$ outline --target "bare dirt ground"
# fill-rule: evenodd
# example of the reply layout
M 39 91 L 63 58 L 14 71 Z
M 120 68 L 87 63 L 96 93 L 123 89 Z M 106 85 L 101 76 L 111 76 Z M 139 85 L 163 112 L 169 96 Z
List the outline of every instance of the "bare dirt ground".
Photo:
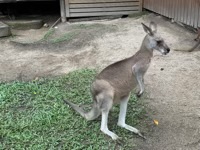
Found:
M 200 150 L 200 51 L 190 53 L 186 53 L 173 51 L 173 49 L 178 48 L 186 49 L 195 43 L 191 40 L 195 38 L 195 34 L 160 17 L 151 14 L 138 19 L 132 18 L 98 21 L 81 22 L 71 24 L 67 23 L 58 25 L 58 29 L 56 29 L 54 36 L 68 31 L 71 26 L 84 25 L 83 30 L 87 30 L 80 33 L 74 39 L 67 42 L 57 43 L 41 43 L 24 45 L 12 43 L 10 38 L 0 40 L 0 81 L 23 80 L 31 80 L 38 77 L 49 76 L 55 76 L 65 74 L 73 70 L 86 67 L 93 68 L 102 68 L 116 61 L 130 56 L 138 50 L 145 35 L 140 22 L 148 23 L 152 20 L 158 23 L 158 31 L 166 41 L 172 50 L 170 54 L 166 56 L 162 56 L 157 52 L 155 52 L 151 65 L 145 77 L 145 81 L 147 97 L 145 100 L 149 109 L 152 110 L 149 114 L 150 117 L 159 121 L 159 126 L 152 126 L 146 134 L 147 138 L 146 142 L 140 139 L 136 140 L 139 150 Z M 14 40 L 36 41 L 42 38 L 47 29 L 42 29 L 38 30 L 33 30 L 16 32 L 17 35 Z M 89 26 L 93 24 L 98 24 L 98 33 L 93 27 L 85 28 L 86 24 Z M 114 30 L 110 29 L 112 26 Z

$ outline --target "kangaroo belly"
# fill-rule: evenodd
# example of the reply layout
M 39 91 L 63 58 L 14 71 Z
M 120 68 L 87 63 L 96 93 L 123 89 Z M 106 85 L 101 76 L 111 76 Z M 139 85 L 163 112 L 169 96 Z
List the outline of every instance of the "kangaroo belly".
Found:
M 92 95 L 94 96 L 94 100 L 96 96 L 100 94 L 104 94 L 112 98 L 113 102 L 114 103 L 118 103 L 120 100 L 129 95 L 132 90 L 137 86 L 136 81 L 133 76 L 131 79 L 127 80 L 122 80 L 118 79 L 118 80 L 114 82 L 103 80 L 97 80 L 93 82 L 91 89 Z
M 110 83 L 112 86 L 114 90 L 114 102 L 118 102 L 124 98 L 124 97 L 128 96 L 133 89 L 137 86 L 136 79 L 135 80 L 133 76 L 131 79 L 127 80 L 119 80 L 117 84 L 115 83 L 117 82 L 111 83 Z

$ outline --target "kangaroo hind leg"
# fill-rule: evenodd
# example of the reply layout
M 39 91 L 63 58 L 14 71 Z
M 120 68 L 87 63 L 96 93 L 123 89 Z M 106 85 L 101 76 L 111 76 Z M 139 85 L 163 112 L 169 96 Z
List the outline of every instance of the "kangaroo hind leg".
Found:
M 145 138 L 138 129 L 135 128 L 131 126 L 126 124 L 125 122 L 127 109 L 128 99 L 129 101 L 129 95 L 127 96 L 121 100 L 120 105 L 120 110 L 118 122 L 118 126 L 122 127 L 134 133 L 139 135 L 140 137 Z
M 102 116 L 101 122 L 101 126 L 100 130 L 105 134 L 109 136 L 114 140 L 117 140 L 119 137 L 114 133 L 108 129 L 108 118 L 109 112 L 112 107 L 113 103 L 113 99 L 111 95 L 110 97 L 109 95 L 105 93 L 102 93 L 98 95 L 97 98 L 98 104 L 99 104 Z

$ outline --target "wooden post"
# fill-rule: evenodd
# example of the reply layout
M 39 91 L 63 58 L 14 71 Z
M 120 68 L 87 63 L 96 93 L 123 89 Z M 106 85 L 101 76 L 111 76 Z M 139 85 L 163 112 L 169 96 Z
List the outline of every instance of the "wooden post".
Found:
M 60 0 L 60 6 L 61 20 L 62 22 L 66 22 L 66 17 L 65 4 L 65 0 Z
M 69 11 L 70 13 L 69 8 L 69 0 L 65 0 L 65 7 L 66 17 L 70 17 L 70 14 Z
M 138 0 L 140 1 L 139 10 L 141 13 L 143 9 L 143 0 Z

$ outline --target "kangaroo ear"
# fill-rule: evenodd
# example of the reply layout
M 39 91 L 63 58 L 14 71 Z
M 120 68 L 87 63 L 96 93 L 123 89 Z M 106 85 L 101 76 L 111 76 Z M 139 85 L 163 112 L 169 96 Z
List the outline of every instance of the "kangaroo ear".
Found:
M 141 23 L 145 32 L 148 34 L 152 36 L 153 34 L 152 30 L 150 29 L 152 28 L 150 28 L 143 23 Z
M 151 21 L 149 27 L 155 34 L 157 31 L 157 24 L 155 22 Z

